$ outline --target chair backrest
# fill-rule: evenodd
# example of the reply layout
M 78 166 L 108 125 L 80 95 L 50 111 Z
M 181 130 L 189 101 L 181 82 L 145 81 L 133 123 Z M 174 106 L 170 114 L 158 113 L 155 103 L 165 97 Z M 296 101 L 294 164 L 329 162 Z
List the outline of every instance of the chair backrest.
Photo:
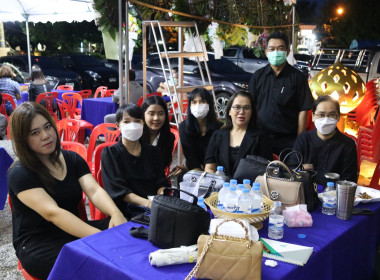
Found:
M 62 119 L 57 122 L 57 128 L 59 136 L 62 142 L 63 141 L 72 141 L 77 142 L 79 141 L 78 137 L 80 125 L 75 119 Z
M 81 106 L 82 106 L 82 98 L 80 94 L 73 92 L 66 92 L 68 93 L 63 93 L 62 96 L 63 101 L 64 101 L 69 104 L 69 105 L 72 109 L 76 109 L 77 107 L 78 101 Z
M 105 86 L 101 86 L 97 88 L 94 95 L 94 98 L 98 98 L 98 97 L 100 93 L 100 96 L 109 88 Z
M 80 94 L 83 100 L 84 99 L 89 98 L 91 96 L 92 92 L 93 91 L 89 89 L 87 90 L 82 90 L 77 93 Z
M 146 98 L 147 98 L 154 95 L 159 96 L 160 96 L 161 98 L 162 94 L 161 92 L 155 92 L 147 94 L 146 93 Z M 137 103 L 137 104 L 140 108 L 144 100 L 143 96 L 141 97 L 140 97 Z
M 61 145 L 62 149 L 67 150 L 69 150 L 78 153 L 83 159 L 87 161 L 87 148 L 82 144 L 77 142 L 67 141 L 61 141 Z
M 102 150 L 106 147 L 114 145 L 117 142 L 105 142 L 107 143 L 98 144 L 100 145 L 96 146 L 94 153 L 94 173 L 97 176 L 100 169 L 101 163 L 101 156 Z
M 37 95 L 37 97 L 36 102 L 39 103 L 43 100 L 45 101 L 45 107 L 54 118 L 57 122 L 58 119 L 56 113 L 54 112 L 53 105 L 54 99 L 58 99 L 58 93 L 56 92 L 44 92 L 46 93 L 41 93 Z
M 70 91 L 74 90 L 73 86 L 65 85 L 61 85 L 59 86 L 55 89 L 62 90 L 70 90 Z
M 171 127 L 170 129 L 171 133 L 173 133 L 175 137 L 175 139 L 173 147 L 172 156 L 173 156 L 177 147 L 178 143 L 180 137 L 179 132 L 177 129 Z
M 88 150 L 87 157 L 87 162 L 92 162 L 92 160 L 93 154 L 95 150 L 96 142 L 99 136 L 103 135 L 104 137 L 104 142 L 106 143 L 110 142 L 113 143 L 117 142 L 120 132 L 116 125 L 117 124 L 107 123 L 104 123 L 97 125 L 93 130 L 90 137 L 89 143 L 87 149 Z
M 61 120 L 62 119 L 70 118 L 73 119 L 75 118 L 73 113 L 69 105 L 65 102 L 63 100 L 57 99 L 58 108 L 59 108 L 61 116 Z
M 16 109 L 16 105 L 14 100 L 12 96 L 8 94 L 4 93 L 1 93 L 3 101 L 2 103 L 5 103 L 5 101 L 9 101 L 11 104 L 13 108 L 14 111 Z
M 105 91 L 102 91 L 101 96 L 102 97 L 110 97 L 115 93 L 116 89 L 109 89 Z

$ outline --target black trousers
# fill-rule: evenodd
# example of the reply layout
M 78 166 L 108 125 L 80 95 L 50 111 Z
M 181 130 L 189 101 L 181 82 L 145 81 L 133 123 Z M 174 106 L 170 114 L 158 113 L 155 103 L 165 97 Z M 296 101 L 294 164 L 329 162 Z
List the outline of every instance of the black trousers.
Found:
M 53 234 L 38 236 L 29 240 L 25 240 L 23 245 L 17 250 L 16 254 L 24 269 L 31 275 L 40 279 L 47 279 L 62 248 L 65 244 L 79 239 L 63 231 L 57 231 Z M 108 228 L 110 218 L 99 220 L 86 222 L 102 231 Z

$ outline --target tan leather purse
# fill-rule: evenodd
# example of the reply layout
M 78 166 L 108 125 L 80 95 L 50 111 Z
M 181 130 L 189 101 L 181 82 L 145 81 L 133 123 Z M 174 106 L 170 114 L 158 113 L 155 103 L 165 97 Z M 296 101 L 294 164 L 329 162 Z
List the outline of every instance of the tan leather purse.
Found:
M 262 187 L 262 191 L 265 196 L 269 197 L 273 201 L 277 200 L 281 201 L 283 208 L 286 206 L 292 206 L 300 204 L 305 204 L 305 200 L 304 189 L 303 183 L 295 180 L 294 176 L 288 167 L 283 162 L 275 160 L 269 163 L 267 168 L 267 172 L 262 175 L 257 177 L 255 181 L 259 183 Z M 289 178 L 284 178 L 272 177 L 268 175 L 268 169 L 271 164 L 278 164 L 282 166 L 289 174 Z
M 214 235 L 201 235 L 198 239 L 198 257 L 197 262 L 193 269 L 186 278 L 186 280 L 190 280 L 194 275 L 198 279 L 233 280 L 260 280 L 261 276 L 262 262 L 263 246 L 262 242 L 249 240 L 247 228 L 238 220 L 234 219 L 230 219 L 224 221 L 217 226 Z M 222 223 L 232 221 L 240 224 L 245 230 L 245 238 L 238 238 L 229 236 L 219 235 L 217 230 Z

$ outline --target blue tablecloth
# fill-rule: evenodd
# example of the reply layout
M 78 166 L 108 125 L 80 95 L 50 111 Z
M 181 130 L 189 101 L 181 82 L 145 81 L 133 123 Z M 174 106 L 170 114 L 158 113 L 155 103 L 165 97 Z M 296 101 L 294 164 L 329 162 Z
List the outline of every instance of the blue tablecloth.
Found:
M 7 179 L 6 174 L 8 169 L 13 162 L 13 159 L 12 159 L 4 148 L 0 147 L 0 210 L 3 210 L 4 208 L 8 192 L 7 181 Z
M 118 108 L 118 104 L 112 102 L 112 97 L 106 97 L 102 98 L 93 98 L 83 99 L 82 106 L 81 115 L 81 119 L 89 122 L 95 126 L 101 123 L 104 123 L 104 116 L 108 114 L 114 113 L 116 112 Z
M 362 279 L 371 279 L 374 271 L 376 249 L 380 240 L 380 203 L 365 204 L 358 207 L 365 207 L 375 211 L 375 215 L 369 216 L 353 216 L 349 221 L 342 221 L 333 216 L 322 215 L 320 208 L 312 213 L 314 224 L 312 228 L 291 228 L 285 227 L 285 233 L 282 241 L 297 244 L 314 247 L 314 251 L 306 265 L 302 267 L 278 261 L 276 269 L 262 265 L 262 279 L 314 279 L 318 280 L 339 279 L 351 280 Z M 139 239 L 131 237 L 129 233 L 130 228 L 139 225 L 128 221 L 128 223 L 82 239 L 66 244 L 63 248 L 48 279 L 131 279 L 135 280 L 156 279 L 184 279 L 195 264 L 186 264 L 162 267 L 151 266 L 148 260 L 149 253 L 158 249 L 146 240 Z M 267 237 L 267 221 L 259 232 L 261 237 Z M 306 239 L 298 239 L 298 233 L 306 233 Z M 262 258 L 264 263 L 267 258 Z
M 18 105 L 24 102 L 28 101 L 28 92 L 21 92 L 21 98 L 22 99 L 18 100 L 17 105 Z M 76 91 L 63 90 L 59 90 L 55 89 L 57 90 L 53 90 L 51 91 L 58 92 L 58 99 L 62 100 L 62 97 L 63 93 L 70 92 L 78 92 Z

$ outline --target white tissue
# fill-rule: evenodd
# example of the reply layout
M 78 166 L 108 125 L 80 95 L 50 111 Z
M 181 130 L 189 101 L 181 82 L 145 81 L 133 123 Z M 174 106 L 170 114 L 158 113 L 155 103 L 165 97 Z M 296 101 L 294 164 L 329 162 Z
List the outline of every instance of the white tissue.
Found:
M 272 260 L 266 260 L 265 263 L 266 266 L 272 267 L 276 267 L 278 264 L 276 261 Z
M 156 251 L 149 254 L 149 261 L 151 265 L 160 266 L 172 265 L 176 264 L 189 263 L 195 263 L 198 255 L 197 249 L 197 245 L 192 245 L 190 246 L 182 246 L 177 248 L 165 249 L 161 249 Z
M 230 221 L 232 222 L 227 222 L 221 225 L 218 230 L 218 234 L 242 238 L 246 237 L 245 236 L 245 231 L 241 226 L 240 224 Z M 248 236 L 250 240 L 254 241 L 258 241 L 259 239 L 259 235 L 257 229 L 253 226 L 250 225 L 247 220 L 239 219 L 247 228 L 248 230 Z M 218 225 L 223 221 L 225 220 L 221 219 L 212 219 L 210 225 L 209 231 L 210 235 L 214 233 L 217 225 Z
M 286 207 L 286 210 L 289 211 L 293 212 L 294 211 L 306 211 L 307 213 L 307 205 L 305 204 L 301 204 L 293 206 L 289 207 Z

